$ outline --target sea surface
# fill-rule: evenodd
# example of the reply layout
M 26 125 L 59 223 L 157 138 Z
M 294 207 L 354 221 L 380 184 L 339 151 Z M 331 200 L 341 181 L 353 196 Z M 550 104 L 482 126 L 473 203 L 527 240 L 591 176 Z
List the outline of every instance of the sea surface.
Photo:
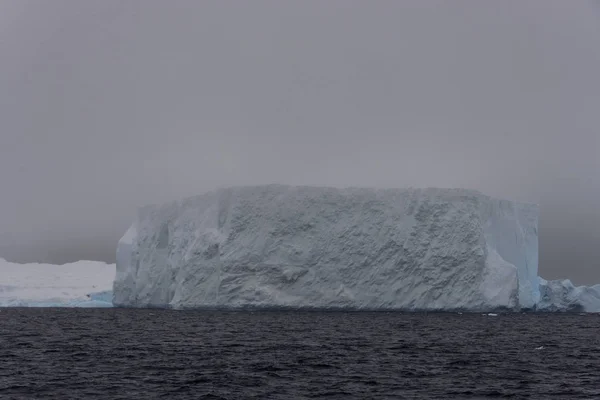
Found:
M 433 314 L 337 312 L 229 312 L 111 309 L 46 309 L 0 308 L 0 399 L 316 399 L 483 399 L 487 398 L 574 399 L 600 399 L 600 316 L 571 314 L 502 314 L 495 316 L 476 314 Z

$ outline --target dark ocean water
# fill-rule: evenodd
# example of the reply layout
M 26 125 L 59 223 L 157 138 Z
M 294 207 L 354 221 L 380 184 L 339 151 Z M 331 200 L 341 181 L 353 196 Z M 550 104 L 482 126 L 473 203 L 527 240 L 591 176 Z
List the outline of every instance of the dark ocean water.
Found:
M 600 317 L 595 315 L 521 314 L 492 316 L 447 314 L 309 312 L 227 312 L 107 309 L 0 309 L 0 399 L 33 399 L 38 398 L 75 399 L 246 399 L 367 399 L 371 398 L 442 399 L 526 398 L 541 399 L 600 399 Z

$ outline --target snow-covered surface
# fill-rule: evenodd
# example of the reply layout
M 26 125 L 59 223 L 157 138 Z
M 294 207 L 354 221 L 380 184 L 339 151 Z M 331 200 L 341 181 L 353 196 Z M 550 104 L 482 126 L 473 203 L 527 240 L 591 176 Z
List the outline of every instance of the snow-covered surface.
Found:
M 600 312 L 600 285 L 590 286 L 574 286 L 570 279 L 549 281 L 540 278 L 540 288 L 541 296 L 540 301 L 537 307 L 537 311 L 557 311 L 590 312 Z
M 115 265 L 92 261 L 82 261 L 63 265 L 41 264 L 23 264 L 11 263 L 0 258 L 0 307 L 18 306 L 23 307 L 112 307 L 112 288 L 115 275 Z
M 489 311 L 503 309 L 533 308 L 539 300 L 537 206 L 490 198 L 478 192 L 459 189 L 342 189 L 271 185 L 225 189 L 161 206 L 148 206 L 139 210 L 137 218 L 119 243 L 113 301 L 116 306 L 143 307 L 270 307 L 321 308 Z

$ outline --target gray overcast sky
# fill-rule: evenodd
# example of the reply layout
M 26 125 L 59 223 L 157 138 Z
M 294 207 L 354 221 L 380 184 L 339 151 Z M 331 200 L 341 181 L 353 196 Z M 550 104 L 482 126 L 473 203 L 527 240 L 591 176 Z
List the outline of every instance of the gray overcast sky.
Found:
M 267 1 L 160 1 L 0 0 L 0 256 L 13 260 L 61 262 L 83 258 L 113 260 L 116 243 L 134 217 L 136 206 L 169 200 L 223 186 L 266 183 L 373 186 L 383 187 L 432 186 L 475 188 L 492 195 L 541 204 L 541 272 L 546 278 L 569 277 L 578 283 L 600 282 L 598 255 L 600 240 L 600 3 L 593 1 L 534 0 L 480 1 L 358 1 L 347 0 Z

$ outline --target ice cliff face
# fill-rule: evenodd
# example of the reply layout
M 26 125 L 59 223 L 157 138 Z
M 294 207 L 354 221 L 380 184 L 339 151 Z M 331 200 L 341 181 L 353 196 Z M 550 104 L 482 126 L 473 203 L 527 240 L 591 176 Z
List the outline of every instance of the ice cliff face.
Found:
M 161 206 L 149 206 L 139 210 L 137 218 L 118 245 L 113 303 L 117 306 L 146 307 L 278 307 L 429 310 L 485 310 L 531 308 L 539 301 L 537 206 L 494 199 L 476 192 L 457 189 L 413 189 L 397 190 L 341 189 L 271 185 L 225 189 Z

